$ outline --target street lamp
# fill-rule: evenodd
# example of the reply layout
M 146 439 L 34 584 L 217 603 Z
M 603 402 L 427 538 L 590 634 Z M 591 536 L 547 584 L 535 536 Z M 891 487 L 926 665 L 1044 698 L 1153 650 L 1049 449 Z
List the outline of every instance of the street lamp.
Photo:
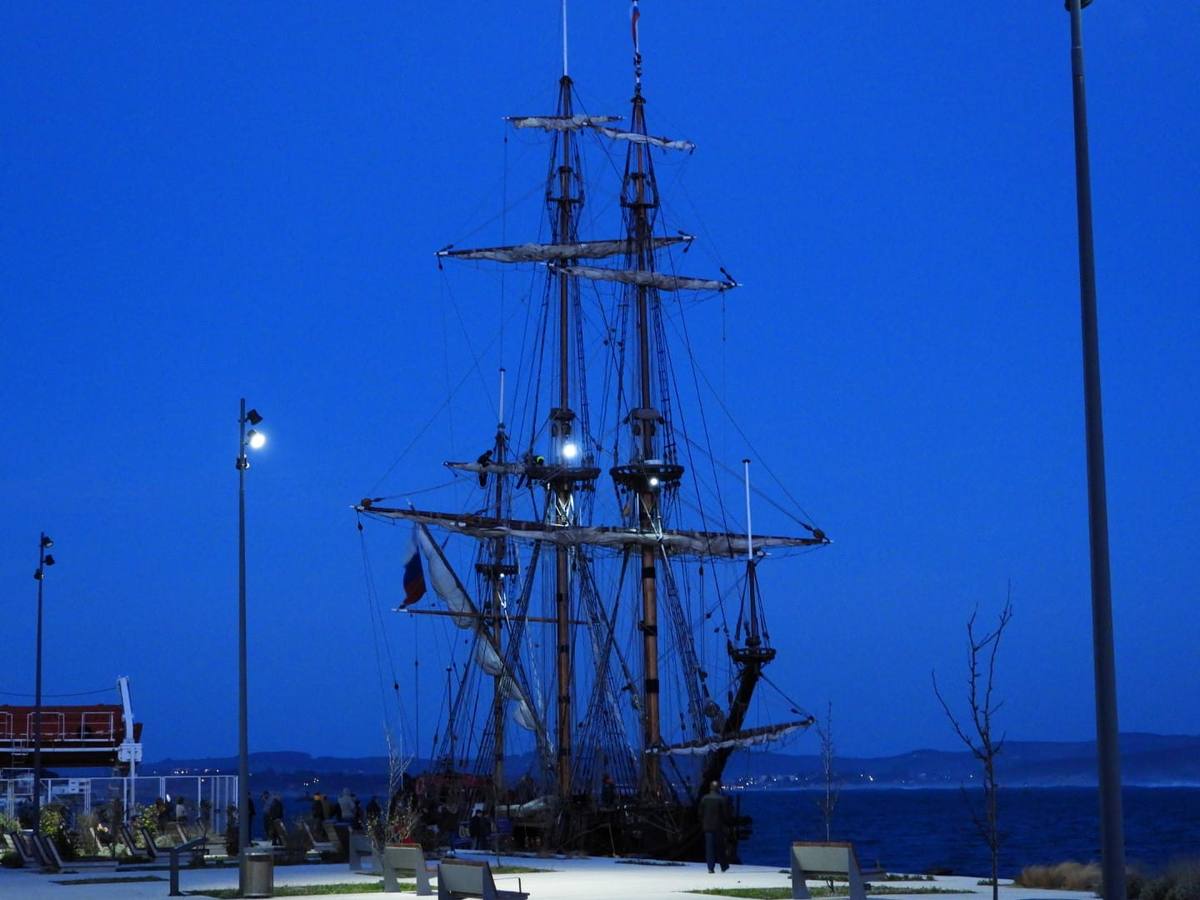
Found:
M 40 827 L 40 796 L 42 776 L 41 749 L 42 729 L 41 725 L 43 600 L 43 590 L 46 568 L 55 564 L 55 558 L 46 551 L 54 546 L 54 541 L 42 531 L 39 542 L 39 564 L 33 575 L 38 584 L 36 642 L 35 710 L 34 717 L 34 762 L 33 803 L 34 825 L 35 833 Z
M 1070 19 L 1078 237 L 1084 379 L 1084 393 L 1092 600 L 1094 672 L 1100 804 L 1100 831 L 1104 897 L 1117 898 L 1126 896 L 1123 831 L 1120 784 L 1118 730 L 1104 452 L 1090 177 L 1082 41 L 1082 11 L 1092 0 L 1065 0 Z
M 251 427 L 248 431 L 246 425 L 257 426 L 262 422 L 262 416 L 254 409 L 246 410 L 245 398 L 240 401 L 239 428 L 240 432 L 239 453 L 236 462 L 239 479 L 239 734 L 238 819 L 240 865 L 239 870 L 239 894 L 244 896 L 246 885 L 245 855 L 249 845 L 250 824 L 249 805 L 247 706 L 247 646 L 246 601 L 245 514 L 245 472 L 250 467 L 246 448 L 259 449 L 265 444 L 265 435 Z

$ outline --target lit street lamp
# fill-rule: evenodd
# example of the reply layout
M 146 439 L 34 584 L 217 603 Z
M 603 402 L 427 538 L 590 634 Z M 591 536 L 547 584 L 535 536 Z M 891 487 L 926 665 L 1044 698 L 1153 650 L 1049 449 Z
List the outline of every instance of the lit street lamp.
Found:
M 40 798 L 42 775 L 41 752 L 42 728 L 41 722 L 42 688 L 42 643 L 43 621 L 43 590 L 46 568 L 55 564 L 55 558 L 46 551 L 54 546 L 54 541 L 44 532 L 40 534 L 39 549 L 39 564 L 33 576 L 38 584 L 36 640 L 35 712 L 34 717 L 34 766 L 33 799 L 34 828 L 36 832 L 40 827 Z
M 246 448 L 259 449 L 265 444 L 266 436 L 252 427 L 247 431 L 247 425 L 256 426 L 262 422 L 262 417 L 254 408 L 247 411 L 244 397 L 240 402 L 239 428 L 240 432 L 239 452 L 236 462 L 239 478 L 239 732 L 238 816 L 239 854 L 239 894 L 244 896 L 246 891 L 246 853 L 249 847 L 250 824 L 249 805 L 247 705 L 247 637 L 246 614 L 245 493 L 245 472 L 250 467 Z

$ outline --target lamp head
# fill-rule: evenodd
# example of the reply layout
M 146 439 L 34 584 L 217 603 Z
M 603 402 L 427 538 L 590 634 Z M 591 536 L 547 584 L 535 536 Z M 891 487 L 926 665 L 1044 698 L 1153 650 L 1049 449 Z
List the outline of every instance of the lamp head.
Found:
M 258 413 L 256 409 L 249 409 L 246 414 L 246 421 L 253 426 L 260 424 L 263 420 L 263 417 Z
M 55 565 L 55 558 L 51 555 L 47 554 L 43 561 L 44 566 L 51 566 Z
M 572 441 L 568 441 L 563 444 L 562 451 L 563 457 L 567 460 L 573 460 L 577 458 L 579 454 L 579 445 Z
M 260 449 L 266 444 L 266 434 L 252 429 L 247 434 L 249 446 L 253 449 Z
M 41 538 L 41 548 L 48 549 L 54 546 L 54 542 L 52 538 L 48 535 L 43 534 Z

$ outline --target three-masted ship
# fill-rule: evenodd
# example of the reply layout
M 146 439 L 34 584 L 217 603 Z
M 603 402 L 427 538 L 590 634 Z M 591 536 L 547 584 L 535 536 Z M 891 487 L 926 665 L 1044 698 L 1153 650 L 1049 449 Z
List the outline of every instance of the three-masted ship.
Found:
M 537 242 L 437 250 L 438 265 L 467 262 L 529 268 L 540 278 L 540 296 L 531 293 L 528 350 L 516 375 L 517 414 L 507 422 L 502 369 L 499 420 L 489 447 L 474 460 L 445 463 L 479 492 L 469 510 L 429 510 L 366 497 L 356 507 L 362 517 L 410 523 L 433 590 L 470 646 L 470 657 L 447 666 L 454 679 L 434 742 L 442 790 L 454 784 L 459 804 L 481 803 L 512 825 L 516 839 L 549 849 L 684 858 L 703 855 L 696 804 L 738 747 L 766 742 L 807 727 L 812 719 L 789 702 L 787 720 L 751 725 L 751 702 L 773 657 L 756 569 L 767 551 L 827 544 L 825 533 L 800 517 L 797 535 L 753 535 L 747 462 L 745 527 L 726 528 L 732 512 L 718 496 L 711 511 L 716 484 L 699 485 L 701 471 L 718 473 L 709 447 L 688 434 L 671 359 L 681 335 L 667 308 L 687 317 L 679 297 L 723 293 L 738 286 L 723 268 L 717 278 L 679 274 L 673 261 L 694 239 L 662 228 L 655 155 L 693 152 L 692 143 L 653 135 L 648 127 L 635 3 L 632 107 L 628 119 L 580 113 L 565 56 L 554 114 L 509 117 L 511 127 L 545 134 L 550 146 L 544 196 L 549 234 Z M 581 233 L 585 201 L 584 146 L 596 146 L 619 173 L 620 230 L 597 236 Z M 743 817 L 729 835 L 733 842 L 750 826 Z M 466 570 L 462 545 L 473 548 Z

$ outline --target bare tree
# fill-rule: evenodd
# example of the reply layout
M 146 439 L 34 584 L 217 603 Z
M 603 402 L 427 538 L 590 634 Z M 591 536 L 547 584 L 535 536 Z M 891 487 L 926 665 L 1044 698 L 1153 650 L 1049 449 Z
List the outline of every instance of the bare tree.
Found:
M 397 747 L 390 728 L 385 728 L 385 736 L 388 758 L 388 785 L 387 794 L 381 820 L 367 822 L 367 831 L 371 838 L 376 861 L 381 860 L 384 848 L 389 844 L 401 843 L 411 840 L 419 821 L 419 811 L 402 794 L 404 775 L 411 761 L 411 757 L 403 757 Z
M 834 769 L 835 757 L 835 747 L 832 735 L 832 701 L 827 703 L 827 712 L 824 722 L 817 722 L 816 727 L 820 743 L 820 756 L 824 789 L 824 794 L 817 802 L 822 815 L 825 828 L 826 841 L 832 841 L 832 824 L 833 816 L 840 794 L 840 781 L 837 777 Z
M 995 762 L 1004 744 L 1003 734 L 998 740 L 993 737 L 993 719 L 1004 703 L 993 699 L 994 677 L 998 652 L 1003 632 L 1012 618 L 1011 589 L 993 630 L 980 637 L 976 636 L 975 626 L 978 610 L 974 611 L 967 623 L 968 653 L 967 702 L 970 712 L 970 726 L 965 728 L 952 711 L 939 689 L 935 671 L 931 673 L 935 695 L 958 736 L 983 767 L 984 808 L 981 814 L 963 791 L 977 829 L 989 848 L 991 860 L 991 879 L 993 900 L 998 900 L 998 853 L 1002 838 L 998 829 L 997 810 L 997 784 Z

